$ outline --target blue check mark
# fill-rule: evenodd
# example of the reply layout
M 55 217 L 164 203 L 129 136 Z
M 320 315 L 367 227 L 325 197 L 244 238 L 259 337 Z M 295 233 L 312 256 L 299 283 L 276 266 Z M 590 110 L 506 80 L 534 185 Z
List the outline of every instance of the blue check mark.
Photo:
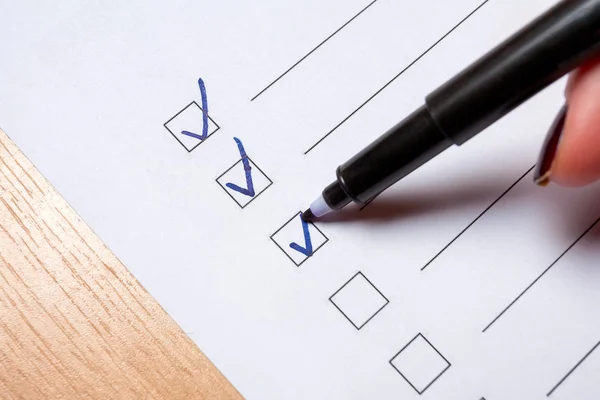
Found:
M 201 97 L 203 125 L 202 129 L 202 133 L 201 135 L 191 132 L 183 130 L 181 133 L 184 135 L 195 138 L 199 140 L 203 140 L 207 138 L 208 134 L 208 109 L 206 89 L 203 80 L 199 77 L 198 81 Z
M 290 247 L 295 250 L 303 254 L 308 257 L 312 255 L 313 250 L 310 236 L 308 223 L 304 219 L 300 218 L 301 220 L 304 236 L 305 243 L 303 247 L 299 245 L 295 242 L 290 243 Z
M 234 139 L 237 144 L 243 166 L 245 171 L 246 183 L 246 188 L 243 188 L 235 184 L 231 183 L 226 183 L 226 186 L 231 189 L 245 195 L 250 197 L 254 197 L 255 193 L 251 172 L 251 168 L 249 160 L 242 143 L 239 139 L 234 137 Z

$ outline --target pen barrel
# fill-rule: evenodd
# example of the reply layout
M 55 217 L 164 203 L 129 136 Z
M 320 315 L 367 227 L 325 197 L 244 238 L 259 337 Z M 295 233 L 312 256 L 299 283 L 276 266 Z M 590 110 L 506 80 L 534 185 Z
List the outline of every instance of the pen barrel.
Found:
M 468 67 L 452 79 L 426 97 L 426 105 L 439 128 L 457 145 L 462 144 L 521 104 L 589 59 L 600 54 L 600 0 L 566 0 L 556 5 Z
M 347 197 L 355 202 L 364 203 L 419 167 L 452 145 L 452 141 L 441 132 L 432 119 L 427 109 L 423 106 L 394 126 L 376 140 L 337 169 L 337 182 Z M 335 191 L 326 192 L 324 196 L 331 199 L 330 205 L 335 207 L 336 199 L 338 203 L 343 204 L 343 197 Z

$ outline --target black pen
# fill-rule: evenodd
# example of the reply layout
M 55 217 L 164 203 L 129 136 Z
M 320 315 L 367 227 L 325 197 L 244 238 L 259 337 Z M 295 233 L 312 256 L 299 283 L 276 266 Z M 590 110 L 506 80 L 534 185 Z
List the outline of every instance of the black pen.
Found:
M 337 169 L 337 180 L 325 188 L 320 196 L 301 216 L 307 221 L 341 209 L 352 202 L 363 204 L 454 144 L 461 145 L 539 92 L 585 62 L 600 54 L 600 0 L 564 0 L 557 4 L 427 96 L 423 105 Z

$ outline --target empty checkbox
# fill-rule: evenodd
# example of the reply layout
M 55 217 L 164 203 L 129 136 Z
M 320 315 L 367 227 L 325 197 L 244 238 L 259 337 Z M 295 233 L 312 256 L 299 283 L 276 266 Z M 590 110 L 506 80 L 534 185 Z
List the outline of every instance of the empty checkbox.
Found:
M 246 206 L 268 188 L 273 183 L 263 171 L 254 164 L 250 158 L 244 157 L 218 177 L 216 180 L 219 184 L 236 203 L 242 208 Z
M 192 151 L 218 130 L 219 126 L 213 121 L 211 117 L 207 115 L 197 103 L 193 101 L 163 125 L 188 152 Z
M 313 223 L 304 221 L 301 217 L 300 211 L 289 220 L 270 237 L 273 241 L 297 267 L 303 263 L 326 243 L 328 239 Z
M 420 333 L 400 350 L 390 361 L 391 364 L 402 377 L 420 394 L 421 394 L 435 382 L 451 365 L 431 343 Z
M 355 328 L 359 330 L 368 322 L 376 316 L 389 302 L 385 296 L 360 272 L 358 272 L 329 298 L 334 305 Z

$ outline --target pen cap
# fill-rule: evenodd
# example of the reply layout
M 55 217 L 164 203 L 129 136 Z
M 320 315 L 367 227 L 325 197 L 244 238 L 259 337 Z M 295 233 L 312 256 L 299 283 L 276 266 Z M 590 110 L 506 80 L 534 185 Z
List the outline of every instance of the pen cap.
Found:
M 566 0 L 559 3 L 475 62 L 449 81 L 426 97 L 427 108 L 441 130 L 457 144 L 462 144 L 524 102 L 536 93 L 557 80 L 587 60 L 600 53 L 600 0 Z

